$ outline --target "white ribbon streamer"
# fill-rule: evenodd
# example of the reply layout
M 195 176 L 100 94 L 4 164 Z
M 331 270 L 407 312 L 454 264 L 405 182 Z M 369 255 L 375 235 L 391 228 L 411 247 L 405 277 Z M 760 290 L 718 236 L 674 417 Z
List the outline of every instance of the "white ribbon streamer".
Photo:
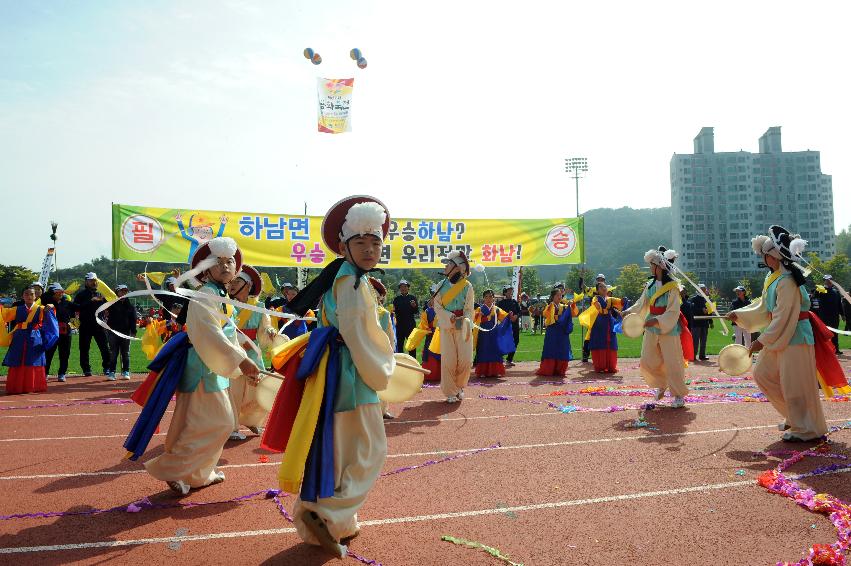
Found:
M 706 294 L 681 270 L 677 266 L 670 262 L 663 256 L 663 259 L 669 269 L 674 271 L 680 275 L 688 281 L 702 298 L 704 298 L 708 303 L 712 304 L 714 309 L 714 304 Z M 722 327 L 722 335 L 726 336 L 729 335 L 729 330 L 725 323 L 724 319 L 718 319 Z

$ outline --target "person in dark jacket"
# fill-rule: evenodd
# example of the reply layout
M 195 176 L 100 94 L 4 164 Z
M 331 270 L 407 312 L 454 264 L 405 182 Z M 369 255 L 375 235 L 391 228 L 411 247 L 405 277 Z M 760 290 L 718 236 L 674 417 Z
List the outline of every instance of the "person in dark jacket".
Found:
M 513 289 L 510 285 L 506 285 L 503 289 L 503 298 L 496 303 L 497 307 L 516 316 L 512 321 L 512 331 L 515 348 L 519 345 L 520 333 L 520 326 L 521 306 L 513 297 Z M 516 349 L 507 355 L 505 367 L 509 368 L 515 365 L 513 361 Z
M 686 289 L 682 289 L 680 292 L 681 298 L 682 300 L 680 309 L 686 321 L 690 331 L 693 327 L 694 321 L 694 314 L 692 305 L 689 300 L 688 294 Z
M 408 282 L 403 278 L 399 283 L 398 288 L 400 294 L 393 299 L 393 310 L 396 322 L 396 352 L 404 352 L 404 344 L 408 337 L 416 326 L 416 321 L 419 317 L 419 306 L 416 297 L 409 294 L 410 287 Z M 407 352 L 411 356 L 416 356 L 416 350 Z
M 736 297 L 731 303 L 730 310 L 736 310 L 751 304 L 751 299 L 747 296 L 746 289 L 742 286 L 737 286 L 734 290 Z M 734 331 L 734 343 L 740 344 L 750 348 L 752 341 L 751 333 L 748 332 L 738 326 L 733 321 Z
M 832 275 L 826 274 L 823 276 L 824 286 L 817 286 L 815 291 L 811 295 L 811 310 L 816 313 L 825 325 L 834 328 L 838 328 L 840 319 L 843 315 L 842 303 L 842 297 L 834 285 Z M 841 354 L 838 344 L 838 333 L 833 333 L 832 341 L 837 355 Z
M 706 346 L 710 321 L 707 319 L 696 319 L 689 325 L 693 338 L 694 353 L 697 359 L 704 361 L 708 360 L 706 353 Z M 699 293 L 689 300 L 692 306 L 693 316 L 704 316 L 709 315 L 712 308 L 710 304 Z M 705 295 L 707 293 L 707 288 L 702 282 L 698 285 Z
M 111 329 L 131 337 L 135 337 L 137 330 L 137 320 L 135 306 L 127 299 L 123 298 L 128 292 L 127 285 L 118 285 L 115 292 L 120 299 L 106 310 L 106 320 Z M 122 372 L 122 379 L 130 380 L 130 367 L 129 348 L 130 340 L 109 332 L 108 337 L 111 355 L 107 374 L 107 378 L 112 381 L 116 380 L 115 374 L 119 352 L 121 356 Z
M 79 330 L 79 342 L 80 364 L 85 376 L 92 376 L 89 354 L 92 339 L 94 339 L 100 351 L 104 375 L 107 375 L 110 358 L 110 352 L 104 329 L 96 321 L 95 312 L 106 300 L 97 290 L 97 275 L 93 272 L 88 272 L 85 278 L 85 287 L 76 294 L 73 301 L 76 310 L 79 314 L 80 323 Z
M 173 315 L 177 315 L 175 322 L 177 327 L 182 328 L 185 323 L 189 300 L 185 298 L 177 297 L 170 295 L 162 295 L 161 301 L 164 308 L 160 315 L 163 320 L 172 321 Z M 177 280 L 175 277 L 168 277 L 163 284 L 164 289 L 172 293 L 176 292 L 175 284 Z
M 61 283 L 51 283 L 42 297 L 42 305 L 53 305 L 58 324 L 59 334 L 57 344 L 45 352 L 46 359 L 45 364 L 45 372 L 49 375 L 53 356 L 58 351 L 59 355 L 58 382 L 65 382 L 71 345 L 70 321 L 74 318 L 75 312 L 74 305 L 65 293 Z

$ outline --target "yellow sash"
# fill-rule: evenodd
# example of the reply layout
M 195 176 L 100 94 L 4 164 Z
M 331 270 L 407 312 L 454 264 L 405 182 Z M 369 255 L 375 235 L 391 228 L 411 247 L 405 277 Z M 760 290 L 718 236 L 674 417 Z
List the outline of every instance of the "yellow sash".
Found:
M 286 446 L 285 455 L 281 464 L 278 475 L 279 485 L 282 490 L 289 493 L 299 493 L 306 461 L 318 421 L 325 384 L 329 353 L 327 348 L 320 361 L 316 372 L 307 378 L 301 402 Z
M 452 286 L 446 293 L 442 295 L 442 302 L 445 307 L 448 304 L 465 288 L 467 284 L 467 280 L 463 278 L 454 284 Z
M 662 286 L 650 299 L 649 304 L 651 306 L 655 305 L 655 301 L 670 291 L 674 289 L 678 289 L 679 285 L 678 281 L 670 281 Z
M 248 322 L 253 312 L 247 309 L 244 309 L 239 312 L 237 319 L 237 327 L 240 329 L 245 329 Z M 247 303 L 251 305 L 255 305 L 258 303 L 258 299 L 255 297 L 249 297 Z
M 432 339 L 429 346 L 429 351 L 437 355 L 441 355 L 440 342 L 440 328 L 435 328 Z
M 778 279 L 782 276 L 782 272 L 779 270 L 773 272 L 766 277 L 763 288 L 762 295 L 764 296 L 771 285 Z
M 15 331 L 19 329 L 19 328 L 24 329 L 28 328 L 37 312 L 41 312 L 40 321 L 43 321 L 43 314 L 44 308 L 34 305 L 31 308 L 25 321 L 19 324 L 9 332 L 6 331 L 6 324 L 0 319 L 0 325 L 2 325 L 2 329 L 0 331 L 0 346 L 7 347 L 11 345 L 12 339 Z M 11 311 L 12 310 L 17 311 L 17 306 L 13 309 L 7 309 Z

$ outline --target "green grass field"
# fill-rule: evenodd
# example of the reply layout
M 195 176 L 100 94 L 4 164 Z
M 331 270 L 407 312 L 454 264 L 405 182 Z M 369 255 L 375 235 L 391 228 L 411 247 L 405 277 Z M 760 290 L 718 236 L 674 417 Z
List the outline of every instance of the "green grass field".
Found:
M 519 347 L 514 361 L 536 361 L 540 359 L 540 355 L 543 345 L 543 336 L 522 332 Z M 619 357 L 626 358 L 635 358 L 640 357 L 641 339 L 630 339 L 619 335 Z M 131 372 L 146 372 L 147 360 L 141 350 L 141 345 L 140 341 L 133 341 L 130 348 Z M 725 337 L 718 330 L 710 329 L 707 350 L 708 355 L 716 355 L 722 347 L 732 342 L 731 336 Z M 72 338 L 71 354 L 69 361 L 69 374 L 75 374 L 82 373 L 79 363 L 78 343 L 76 334 Z M 93 341 L 90 353 L 90 358 L 93 370 L 98 373 L 101 367 L 101 359 L 99 351 Z M 581 356 L 581 341 L 580 334 L 576 329 L 571 335 L 571 342 L 574 354 L 577 358 Z M 840 349 L 845 350 L 851 349 L 851 337 L 840 336 Z M 58 365 L 58 356 L 54 356 L 52 370 L 54 376 Z M 0 367 L 0 375 L 6 375 L 7 367 Z M 6 348 L 0 348 L 0 355 L 5 355 Z

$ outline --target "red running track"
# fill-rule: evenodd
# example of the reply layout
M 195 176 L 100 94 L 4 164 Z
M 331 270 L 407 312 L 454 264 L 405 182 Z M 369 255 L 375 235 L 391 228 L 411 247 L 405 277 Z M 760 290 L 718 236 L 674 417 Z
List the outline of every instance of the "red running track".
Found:
M 644 388 L 634 360 L 620 360 L 620 374 L 596 375 L 589 366 L 573 362 L 563 383 L 534 377 L 535 363 L 520 363 L 503 378 L 473 381 L 462 404 L 446 405 L 437 388 L 427 388 L 413 401 L 392 408 L 400 416 L 387 424 L 389 455 L 384 472 L 446 458 L 444 462 L 381 478 L 361 512 L 362 534 L 350 546 L 355 553 L 386 565 L 453 564 L 501 564 L 487 553 L 441 541 L 444 534 L 497 547 L 518 564 L 773 564 L 779 560 L 798 560 L 813 543 L 831 543 L 837 538 L 829 521 L 759 487 L 754 479 L 779 461 L 756 453 L 791 448 L 779 442 L 778 416 L 768 403 L 707 403 L 676 410 L 661 407 L 646 413 L 648 428 L 630 428 L 639 411 L 559 413 L 545 402 L 601 408 L 647 402 L 647 397 L 546 396 L 553 392 L 603 386 Z M 124 506 L 144 497 L 161 504 L 223 501 L 275 486 L 277 454 L 262 463 L 258 438 L 227 444 L 221 462 L 228 481 L 178 499 L 139 464 L 123 460 L 122 442 L 138 413 L 138 406 L 108 401 L 127 398 L 141 376 L 131 382 L 108 382 L 96 377 L 49 383 L 48 393 L 0 398 L 0 515 L 40 512 L 75 512 Z M 271 500 L 259 498 L 244 502 L 203 506 L 0 521 L 0 564 L 99 564 L 103 562 L 159 564 L 277 564 L 314 565 L 338 562 L 301 542 Z M 848 475 L 839 473 L 800 480 L 805 486 L 851 501 Z M 695 394 L 755 393 L 752 381 L 701 383 Z M 824 401 L 826 416 L 836 425 L 851 418 L 849 403 Z M 713 363 L 690 366 L 689 376 L 724 378 Z M 832 452 L 847 455 L 850 431 L 835 434 Z M 810 458 L 790 470 L 799 473 L 830 462 Z M 161 452 L 164 435 L 156 436 L 144 460 Z M 497 443 L 501 447 L 454 459 L 449 458 Z M 479 395 L 512 397 L 513 401 L 482 399 Z M 286 509 L 291 510 L 292 497 L 282 499 Z

